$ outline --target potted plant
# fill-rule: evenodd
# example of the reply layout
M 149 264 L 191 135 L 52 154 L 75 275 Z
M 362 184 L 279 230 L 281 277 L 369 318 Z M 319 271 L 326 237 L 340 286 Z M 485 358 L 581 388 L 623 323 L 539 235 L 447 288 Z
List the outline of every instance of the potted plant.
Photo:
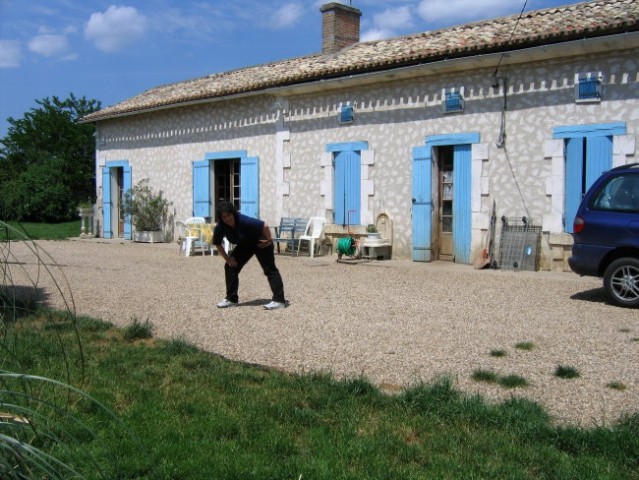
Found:
M 91 217 L 94 213 L 94 205 L 90 200 L 86 200 L 79 203 L 77 208 L 79 216 L 86 215 L 91 215 Z
M 93 228 L 94 206 L 92 202 L 88 200 L 79 203 L 77 208 L 78 214 L 81 219 L 81 229 L 80 238 L 93 237 Z
M 369 238 L 381 238 L 381 234 L 378 231 L 377 227 L 373 224 L 369 224 L 366 228 L 367 236 Z
M 147 178 L 137 183 L 132 189 L 125 192 L 122 205 L 123 214 L 130 216 L 134 227 L 133 240 L 137 242 L 164 242 L 164 226 L 168 212 L 168 208 L 172 203 L 165 199 L 161 189 L 157 193 L 149 186 L 149 179 Z

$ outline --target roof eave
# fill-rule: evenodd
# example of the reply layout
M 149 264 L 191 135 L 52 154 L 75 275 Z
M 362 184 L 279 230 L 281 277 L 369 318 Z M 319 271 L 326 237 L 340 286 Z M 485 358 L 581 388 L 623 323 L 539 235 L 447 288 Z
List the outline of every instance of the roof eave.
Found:
M 94 123 L 147 113 L 207 103 L 212 103 L 268 94 L 290 95 L 301 92 L 309 92 L 329 88 L 341 88 L 346 85 L 365 82 L 370 83 L 398 78 L 398 76 L 421 76 L 471 68 L 486 68 L 495 67 L 502 55 L 508 54 L 508 64 L 515 64 L 529 61 L 572 56 L 581 54 L 602 52 L 614 48 L 625 49 L 639 46 L 639 25 L 633 24 L 633 29 L 619 28 L 617 33 L 603 32 L 581 32 L 572 36 L 566 41 L 566 36 L 542 37 L 518 44 L 501 44 L 466 50 L 461 49 L 443 54 L 428 56 L 416 56 L 392 63 L 383 63 L 364 66 L 360 68 L 341 69 L 315 76 L 263 85 L 259 87 L 216 95 L 208 95 L 183 101 L 179 101 L 100 116 L 98 111 L 78 121 L 80 123 Z

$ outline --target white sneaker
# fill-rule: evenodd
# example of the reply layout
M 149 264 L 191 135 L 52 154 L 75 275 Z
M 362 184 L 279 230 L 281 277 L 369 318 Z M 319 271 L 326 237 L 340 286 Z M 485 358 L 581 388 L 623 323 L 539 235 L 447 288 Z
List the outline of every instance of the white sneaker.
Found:
M 271 302 L 265 305 L 264 304 L 264 309 L 268 310 L 272 310 L 282 308 L 286 308 L 287 306 L 288 305 L 284 302 L 271 301 Z
M 238 304 L 237 302 L 233 302 L 225 298 L 223 300 L 218 303 L 217 302 L 217 307 L 220 308 L 225 308 L 237 306 Z

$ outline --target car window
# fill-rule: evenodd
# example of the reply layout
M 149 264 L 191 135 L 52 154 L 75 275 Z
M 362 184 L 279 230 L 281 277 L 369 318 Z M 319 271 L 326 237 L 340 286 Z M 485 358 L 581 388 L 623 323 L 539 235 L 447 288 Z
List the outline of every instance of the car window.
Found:
M 610 177 L 608 180 L 594 197 L 591 203 L 591 209 L 639 213 L 639 175 L 631 174 L 621 174 L 619 175 Z

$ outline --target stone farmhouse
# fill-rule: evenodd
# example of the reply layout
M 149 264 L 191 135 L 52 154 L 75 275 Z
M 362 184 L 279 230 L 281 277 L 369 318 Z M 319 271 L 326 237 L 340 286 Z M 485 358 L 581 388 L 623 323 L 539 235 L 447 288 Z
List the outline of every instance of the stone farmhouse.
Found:
M 156 87 L 85 117 L 82 121 L 96 124 L 96 176 L 99 236 L 131 238 L 131 222 L 118 212 L 123 192 L 145 177 L 173 203 L 166 236 L 172 237 L 174 222 L 194 215 L 214 218 L 219 199 L 233 200 L 242 211 L 277 227 L 282 217 L 325 216 L 327 237 L 334 239 L 364 232 L 368 224 L 380 224 L 392 244 L 393 258 L 421 261 L 446 260 L 471 264 L 484 253 L 494 207 L 499 240 L 500 218 L 523 218 L 541 228 L 537 268 L 564 271 L 572 242 L 572 222 L 582 194 L 600 173 L 615 166 L 637 161 L 636 142 L 639 131 L 639 3 L 635 0 L 596 0 L 383 40 L 359 42 L 361 10 L 335 2 L 321 6 L 322 52 Z

